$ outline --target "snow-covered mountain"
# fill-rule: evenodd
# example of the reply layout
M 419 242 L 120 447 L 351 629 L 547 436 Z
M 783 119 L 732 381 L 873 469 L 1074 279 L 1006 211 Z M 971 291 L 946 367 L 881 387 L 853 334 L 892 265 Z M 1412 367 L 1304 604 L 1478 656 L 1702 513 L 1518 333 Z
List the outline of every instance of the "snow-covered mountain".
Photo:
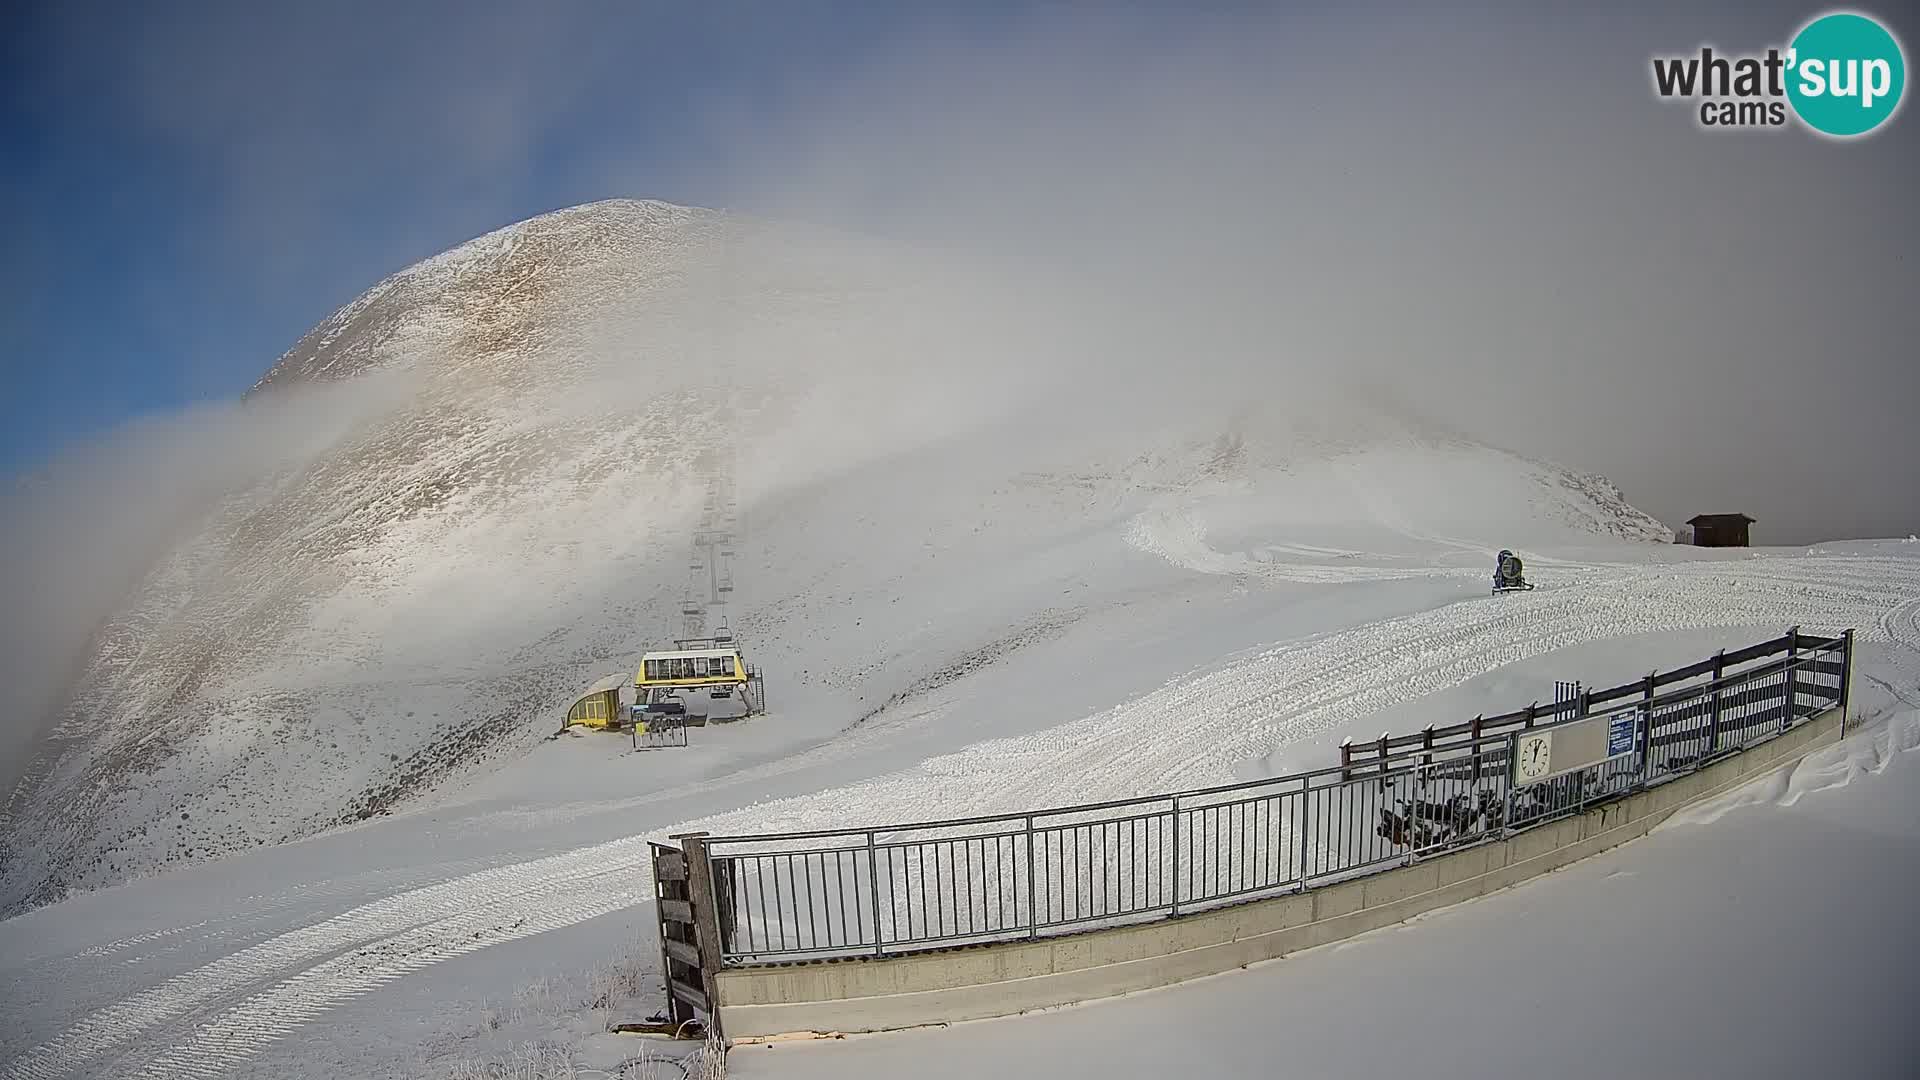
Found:
M 1115 342 L 1004 281 L 940 270 L 843 236 L 657 203 L 620 201 L 562 210 L 487 235 L 385 280 L 309 332 L 251 391 L 255 406 L 299 411 L 327 387 L 357 387 L 350 420 L 298 455 L 276 455 L 169 546 L 97 637 L 51 744 L 6 804 L 0 913 L 188 860 L 296 838 L 381 812 L 545 739 L 575 691 L 673 636 L 704 473 L 729 468 L 743 507 L 734 628 L 771 675 L 773 715 L 760 722 L 769 757 L 824 739 L 875 711 L 1137 594 L 1177 567 L 1287 584 L 1424 576 L 1486 577 L 1494 547 L 1666 540 L 1670 534 L 1606 483 L 1434 430 L 1359 392 L 1302 382 L 1260 400 L 1206 386 L 1204 362 L 1173 356 L 1150 373 L 1104 379 L 1101 353 Z

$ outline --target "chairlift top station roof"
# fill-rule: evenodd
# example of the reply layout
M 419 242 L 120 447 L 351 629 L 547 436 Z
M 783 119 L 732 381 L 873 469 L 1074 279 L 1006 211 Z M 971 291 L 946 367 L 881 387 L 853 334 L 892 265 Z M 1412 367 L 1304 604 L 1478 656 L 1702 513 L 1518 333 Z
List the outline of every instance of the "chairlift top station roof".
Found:
M 715 647 L 645 652 L 642 658 L 643 662 L 649 660 L 707 658 L 739 656 L 739 647 L 732 645 L 724 645 Z

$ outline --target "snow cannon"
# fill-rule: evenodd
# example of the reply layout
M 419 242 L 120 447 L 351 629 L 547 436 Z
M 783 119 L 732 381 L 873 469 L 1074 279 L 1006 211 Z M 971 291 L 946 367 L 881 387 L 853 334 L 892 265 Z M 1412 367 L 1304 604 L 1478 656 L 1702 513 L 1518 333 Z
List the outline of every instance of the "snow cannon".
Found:
M 1504 592 L 1530 590 L 1534 587 L 1524 579 L 1522 562 L 1512 551 L 1503 549 L 1499 552 L 1492 584 L 1492 594 L 1498 594 Z

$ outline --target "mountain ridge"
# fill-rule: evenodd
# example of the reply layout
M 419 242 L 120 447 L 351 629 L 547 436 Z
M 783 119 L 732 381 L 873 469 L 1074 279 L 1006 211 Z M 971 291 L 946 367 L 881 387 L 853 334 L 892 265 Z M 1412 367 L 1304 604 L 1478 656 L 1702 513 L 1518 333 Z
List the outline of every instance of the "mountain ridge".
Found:
M 1416 496 L 1393 472 L 1425 457 L 1456 463 L 1433 476 L 1487 478 L 1481 498 L 1515 500 L 1505 520 L 1543 533 L 1653 539 L 1646 522 L 1610 485 L 1480 450 L 1329 382 L 1297 381 L 1281 396 L 1235 395 L 1170 365 L 1138 385 L 1099 383 L 1099 356 L 1051 364 L 1046 350 L 1075 343 L 1066 320 L 1005 302 L 1005 282 L 967 293 L 964 280 L 855 242 L 647 200 L 574 206 L 491 232 L 385 278 L 315 326 L 248 390 L 249 404 L 274 402 L 297 432 L 308 401 L 341 394 L 328 423 L 217 502 L 157 561 L 98 636 L 35 779 L 12 794 L 0 834 L 0 910 L 14 911 L 170 864 L 302 837 L 388 809 L 544 739 L 576 689 L 671 633 L 684 583 L 684 544 L 699 509 L 701 461 L 718 450 L 733 455 L 749 519 L 736 626 L 784 676 L 789 723 L 762 727 L 771 749 L 814 743 L 1045 614 L 1033 606 L 1059 572 L 1085 579 L 1073 605 L 1107 604 L 1136 586 L 1127 523 L 1156 502 L 1244 488 L 1266 527 L 1308 535 L 1321 526 L 1286 509 L 1330 498 L 1368 522 L 1374 510 L 1343 495 L 1344 476 L 1370 475 L 1388 502 Z M 878 593 L 907 601 L 897 623 L 841 624 L 846 597 Z M 1527 509 L 1553 476 L 1564 490 Z

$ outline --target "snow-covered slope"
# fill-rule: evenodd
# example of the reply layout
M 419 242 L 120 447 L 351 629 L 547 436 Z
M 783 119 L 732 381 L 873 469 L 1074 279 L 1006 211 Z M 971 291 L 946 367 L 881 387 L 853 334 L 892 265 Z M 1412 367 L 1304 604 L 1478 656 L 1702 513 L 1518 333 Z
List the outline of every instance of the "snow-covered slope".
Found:
M 1105 392 L 1075 333 L 998 282 L 959 279 L 844 238 L 649 202 L 613 202 L 561 211 L 493 233 L 387 279 L 314 329 L 254 389 L 260 401 L 295 401 L 321 383 L 369 387 L 344 435 L 227 497 L 155 566 L 97 638 L 51 748 L 6 805 L 0 911 L 12 911 L 167 865 L 296 838 L 384 811 L 461 773 L 515 759 L 548 735 L 574 692 L 673 635 L 703 470 L 729 459 L 745 518 L 734 627 L 770 674 L 774 715 L 755 727 L 752 753 L 771 760 L 820 743 L 875 713 L 1100 617 L 1193 572 L 1267 584 L 1484 579 L 1492 550 L 1666 540 L 1668 533 L 1603 482 L 1430 430 L 1363 396 L 1329 386 L 1231 406 L 1202 390 Z

